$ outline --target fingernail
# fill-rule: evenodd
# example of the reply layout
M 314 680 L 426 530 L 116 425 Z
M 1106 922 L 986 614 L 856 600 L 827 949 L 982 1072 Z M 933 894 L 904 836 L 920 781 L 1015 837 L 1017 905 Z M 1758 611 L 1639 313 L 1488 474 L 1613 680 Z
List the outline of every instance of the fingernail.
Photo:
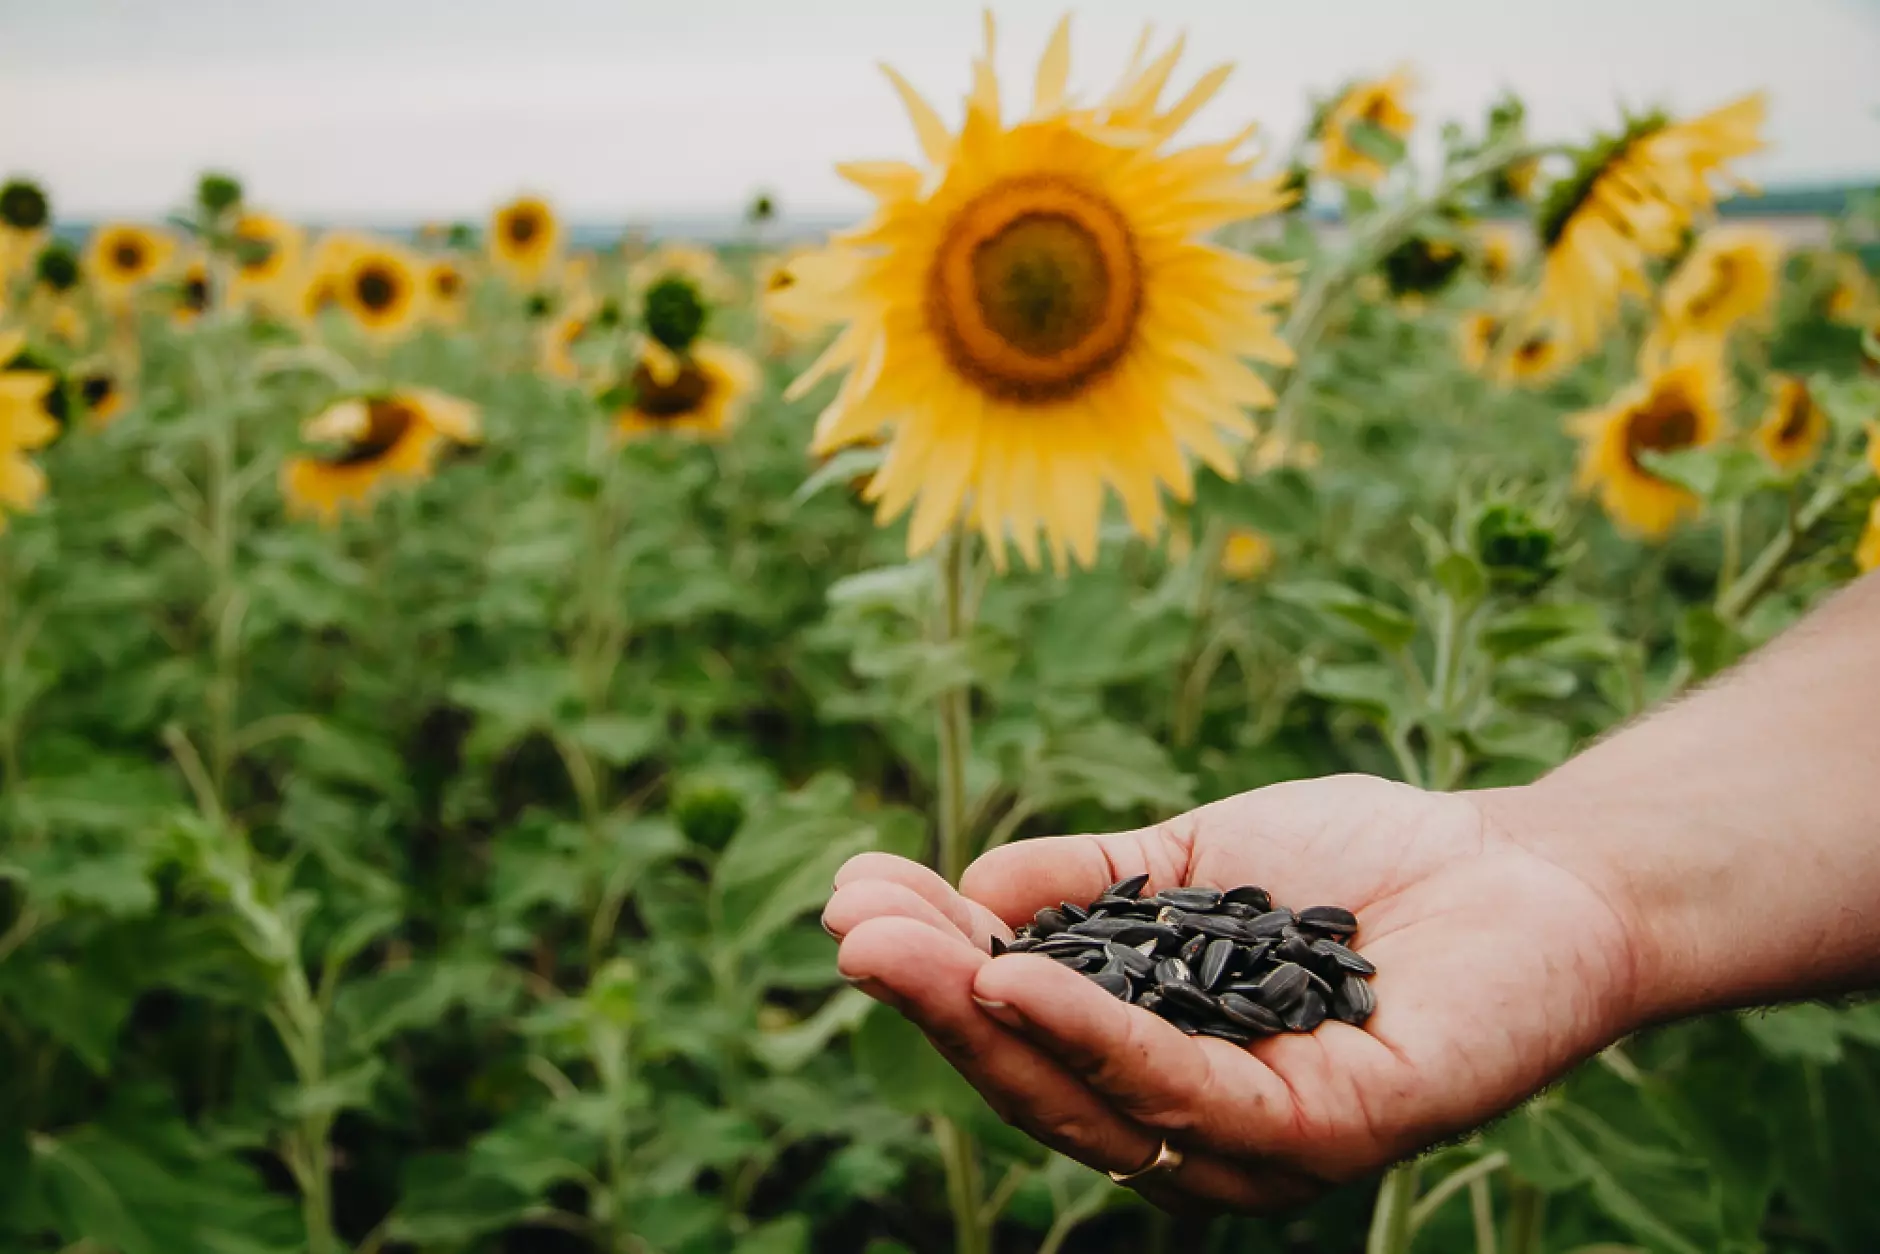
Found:
M 842 934 L 838 932 L 827 922 L 826 918 L 819 918 L 820 927 L 830 936 L 838 940 L 842 940 Z
M 983 999 L 976 996 L 972 999 L 987 1015 L 1003 1025 L 1012 1028 L 1021 1027 L 1022 1020 L 1009 1004 L 998 1001 Z
M 865 977 L 850 978 L 844 977 L 846 982 L 851 986 L 878 1000 L 887 1000 L 887 990 L 879 981 Z

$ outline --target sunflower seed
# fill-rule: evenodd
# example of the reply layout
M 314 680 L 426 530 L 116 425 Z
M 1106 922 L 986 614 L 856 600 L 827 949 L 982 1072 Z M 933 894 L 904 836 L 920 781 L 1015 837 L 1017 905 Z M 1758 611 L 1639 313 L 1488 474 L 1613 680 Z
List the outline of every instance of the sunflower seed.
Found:
M 1304 964 L 1311 964 L 1320 960 L 1321 956 L 1314 951 L 1310 942 L 1300 936 L 1295 935 L 1281 940 L 1274 951 L 1275 956 L 1282 961 Z
M 1283 963 L 1275 967 L 1258 982 L 1258 1000 L 1263 1004 L 1276 1010 L 1284 1010 L 1296 1003 L 1308 989 L 1308 974 L 1303 967 L 1290 963 Z
M 1107 944 L 1106 951 L 1110 963 L 1114 964 L 1125 973 L 1136 978 L 1149 978 L 1153 973 L 1155 965 L 1153 960 L 1141 951 L 1112 941 Z
M 1258 916 L 1262 911 L 1258 908 L 1250 904 L 1230 902 L 1225 902 L 1216 908 L 1215 913 L 1239 920 L 1248 920 Z
M 1351 911 L 1335 906 L 1311 906 L 1299 913 L 1299 924 L 1333 936 L 1349 936 L 1355 933 L 1358 927 L 1357 919 Z
M 1218 1012 L 1218 1003 L 1210 996 L 1192 984 L 1178 982 L 1158 985 L 1165 1003 L 1204 1022 Z
M 1005 953 L 1021 953 L 1033 951 L 1039 948 L 1040 942 L 1035 937 L 1028 936 L 1018 936 L 1009 944 L 1005 946 Z
M 1268 1008 L 1239 993 L 1229 991 L 1221 994 L 1218 1003 L 1222 1014 L 1235 1023 L 1251 1030 L 1264 1034 L 1276 1034 L 1284 1030 L 1285 1024 L 1280 1015 Z
M 1032 922 L 1033 934 L 1039 937 L 1046 937 L 1065 930 L 1070 926 L 1070 921 L 1056 908 L 1047 907 L 1036 912 Z
M 1235 941 L 1223 938 L 1217 938 L 1207 943 L 1198 965 L 1195 969 L 1199 986 L 1211 991 L 1221 984 L 1237 954 Z
M 1208 936 L 1197 934 L 1186 941 L 1182 946 L 1178 956 L 1192 967 L 1199 963 L 1202 955 L 1210 942 Z
M 1155 963 L 1153 973 L 1157 986 L 1166 993 L 1169 987 L 1177 985 L 1193 986 L 1193 976 L 1188 964 L 1179 958 L 1166 958 Z
M 1104 891 L 1103 896 L 1133 899 L 1139 897 L 1143 888 L 1147 885 L 1149 878 L 1147 872 L 1128 877 L 1113 884 Z
M 1118 999 L 1127 1000 L 1130 990 L 1130 983 L 1127 977 L 1116 973 L 1100 972 L 1089 977 L 1097 986 Z
M 1282 930 L 1294 922 L 1292 911 L 1282 908 L 1264 913 L 1242 925 L 1248 939 L 1257 939 L 1278 936 Z
M 1227 890 L 1222 896 L 1222 903 L 1252 907 L 1256 912 L 1264 913 L 1272 909 L 1272 899 L 1267 890 L 1258 886 L 1244 885 Z
M 996 957 L 1006 952 L 1008 947 L 1006 942 L 996 934 L 989 938 L 989 952 L 991 956 Z
M 1165 889 L 1155 896 L 1163 904 L 1189 911 L 1206 912 L 1218 905 L 1222 896 L 1219 890 L 1205 887 L 1181 887 Z
M 1102 939 L 1111 939 L 1142 925 L 1139 919 L 1104 917 L 1089 919 L 1077 925 L 1074 930 L 1079 935 Z
M 1178 949 L 1184 939 L 1180 932 L 1163 924 L 1144 921 L 1130 920 L 1112 934 L 1111 939 L 1126 945 L 1152 944 L 1159 948 L 1171 950 Z M 1092 924 L 1085 924 L 1085 930 Z
M 1153 1013 L 1159 1012 L 1163 1005 L 1163 996 L 1157 989 L 1149 988 L 1139 994 L 1135 1002 L 1136 1005 Z
M 1198 1034 L 1226 1040 L 1236 1044 L 1247 1045 L 1257 1038 L 1254 1032 L 1232 1023 L 1216 1022 L 1204 1024 L 1200 1027 Z
M 1374 975 L 1377 967 L 1371 962 L 1339 942 L 1329 939 L 1319 939 L 1312 944 L 1313 950 L 1345 971 L 1364 976 Z
M 1315 1029 L 1326 1019 L 1328 1011 L 1324 998 L 1314 989 L 1308 989 L 1295 1005 L 1282 1015 L 1286 1028 L 1296 1032 L 1309 1032 Z
M 1362 1024 L 1376 1008 L 1375 995 L 1369 984 L 1360 976 L 1353 974 L 1345 977 L 1331 1003 L 1331 1014 L 1344 1022 L 1355 1025 Z
M 1084 907 L 1068 901 L 1063 901 L 1057 908 L 1061 914 L 1073 924 L 1082 922 L 1090 917 L 1090 911 Z

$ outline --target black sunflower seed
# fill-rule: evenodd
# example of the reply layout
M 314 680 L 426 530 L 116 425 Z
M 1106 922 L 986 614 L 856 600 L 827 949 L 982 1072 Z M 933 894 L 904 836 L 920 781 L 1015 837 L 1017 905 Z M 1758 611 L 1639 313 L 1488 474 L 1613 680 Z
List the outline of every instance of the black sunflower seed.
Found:
M 1182 946 L 1178 956 L 1192 967 L 1199 963 L 1202 955 L 1210 942 L 1209 938 L 1204 935 L 1198 934 L 1189 938 Z
M 1221 901 L 1222 895 L 1218 889 L 1195 886 L 1164 889 L 1155 898 L 1162 904 L 1176 907 L 1183 910 L 1205 912 L 1213 909 Z
M 1252 885 L 1243 885 L 1228 890 L 1222 896 L 1222 903 L 1252 907 L 1256 912 L 1263 913 L 1272 909 L 1272 898 L 1265 888 Z
M 1229 991 L 1219 995 L 1218 1002 L 1222 1014 L 1235 1023 L 1250 1030 L 1269 1035 L 1284 1031 L 1285 1023 L 1278 1013 L 1240 993 Z
M 1375 994 L 1367 982 L 1360 976 L 1353 974 L 1345 977 L 1331 1003 L 1331 1014 L 1342 1021 L 1354 1025 L 1362 1024 L 1376 1008 Z
M 989 952 L 991 956 L 996 957 L 1006 952 L 1008 947 L 1006 942 L 996 934 L 989 938 Z
M 1233 972 L 1237 975 L 1244 975 L 1250 973 L 1268 959 L 1273 947 L 1268 939 L 1240 944 L 1237 949 L 1237 962 Z
M 1308 987 L 1317 991 L 1329 1003 L 1334 991 L 1334 987 L 1332 983 L 1310 968 L 1306 968 L 1306 975 Z
M 1084 907 L 1068 901 L 1063 901 L 1057 908 L 1061 914 L 1073 923 L 1080 923 L 1090 917 L 1090 911 Z
M 1345 971 L 1364 976 L 1374 975 L 1376 971 L 1375 965 L 1362 956 L 1339 942 L 1329 939 L 1321 939 L 1313 942 L 1312 949 Z
M 1107 943 L 1106 950 L 1109 962 L 1117 965 L 1120 970 L 1135 978 L 1147 978 L 1153 975 L 1155 964 L 1150 957 L 1138 949 L 1112 942 Z
M 1158 948 L 1170 951 L 1177 950 L 1185 939 L 1180 932 L 1163 924 L 1137 920 L 1126 920 L 1124 926 L 1115 930 L 1111 938 L 1122 944 L 1135 945 L 1154 943 Z M 1085 924 L 1083 928 L 1088 929 L 1092 924 Z
M 1278 936 L 1285 928 L 1293 924 L 1294 917 L 1291 911 L 1281 908 L 1264 913 L 1245 923 L 1243 927 L 1248 939 L 1256 939 Z
M 1201 1025 L 1198 1034 L 1218 1038 L 1242 1045 L 1251 1043 L 1256 1037 L 1256 1033 L 1236 1024 L 1217 1021 Z
M 1169 987 L 1179 985 L 1193 986 L 1193 974 L 1187 963 L 1179 958 L 1166 958 L 1155 963 L 1153 973 L 1157 986 L 1166 993 Z
M 1108 969 L 1108 961 L 1103 951 L 1091 949 L 1072 953 L 1068 952 L 1049 955 L 1060 964 L 1070 969 L 1085 973 L 1095 973 Z
M 1195 1017 L 1198 1022 L 1205 1022 L 1218 1012 L 1218 1004 L 1213 997 L 1190 983 L 1177 982 L 1158 985 L 1164 1004 L 1174 1007 L 1186 1014 Z
M 1131 929 L 1142 926 L 1141 921 L 1128 918 L 1103 917 L 1089 919 L 1076 925 L 1074 931 L 1079 935 L 1107 940 L 1115 938 Z
M 1224 937 L 1234 940 L 1252 939 L 1246 929 L 1249 925 L 1227 917 L 1196 913 L 1180 913 L 1174 925 L 1179 929 L 1191 933 L 1198 933 L 1210 937 Z
M 1143 888 L 1147 885 L 1149 878 L 1147 872 L 1128 877 L 1113 884 L 1104 891 L 1103 896 L 1133 899 L 1139 897 Z
M 1106 896 L 1098 899 L 1092 903 L 1091 916 L 1152 920 L 1160 908 L 1150 902 L 1138 899 Z
M 1254 905 L 1243 903 L 1225 902 L 1216 908 L 1215 913 L 1239 920 L 1249 920 L 1264 912 Z
M 1282 963 L 1274 968 L 1258 982 L 1257 998 L 1263 1004 L 1276 1010 L 1284 1010 L 1295 1004 L 1308 989 L 1308 974 L 1304 968 L 1292 963 Z
M 1308 989 L 1298 1001 L 1282 1015 L 1286 1028 L 1296 1032 L 1309 1032 L 1317 1028 L 1327 1017 L 1328 1009 L 1324 999 L 1316 989 Z
M 1048 907 L 1035 912 L 1032 925 L 1035 935 L 1042 937 L 1064 931 L 1070 926 L 1070 922 L 1061 911 L 1055 908 Z
M 1041 942 L 1035 937 L 1028 935 L 1015 936 L 1015 940 L 1005 947 L 1005 953 L 1022 953 L 1037 950 Z
M 1234 941 L 1222 937 L 1209 941 L 1195 969 L 1198 983 L 1203 988 L 1212 991 L 1222 983 L 1237 955 L 1237 948 Z
M 1351 911 L 1335 906 L 1311 906 L 1299 913 L 1299 924 L 1335 936 L 1348 936 L 1354 934 L 1358 927 L 1357 919 Z
M 1314 964 L 1323 958 L 1312 947 L 1311 942 L 1300 936 L 1295 935 L 1282 939 L 1274 950 L 1274 955 L 1282 961 L 1298 963 L 1303 965 Z
M 1061 932 L 1036 943 L 1035 949 L 1048 954 L 1074 953 L 1093 948 L 1100 949 L 1105 942 L 1102 938 L 1071 932 Z
M 1127 977 L 1117 973 L 1101 972 L 1089 977 L 1097 986 L 1118 999 L 1127 1000 L 1130 990 L 1130 983 Z

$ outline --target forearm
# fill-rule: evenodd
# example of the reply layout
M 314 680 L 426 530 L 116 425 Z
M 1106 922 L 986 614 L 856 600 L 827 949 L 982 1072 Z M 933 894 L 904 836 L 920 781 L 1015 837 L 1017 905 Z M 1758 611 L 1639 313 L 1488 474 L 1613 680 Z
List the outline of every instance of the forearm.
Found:
M 1484 795 L 1485 807 L 1520 839 L 1589 880 L 1619 912 L 1635 941 L 1637 1019 L 1652 1020 L 1707 1010 L 1880 986 L 1880 580 L 1879 575 L 1858 582 L 1721 680 L 1600 742 L 1533 786 Z

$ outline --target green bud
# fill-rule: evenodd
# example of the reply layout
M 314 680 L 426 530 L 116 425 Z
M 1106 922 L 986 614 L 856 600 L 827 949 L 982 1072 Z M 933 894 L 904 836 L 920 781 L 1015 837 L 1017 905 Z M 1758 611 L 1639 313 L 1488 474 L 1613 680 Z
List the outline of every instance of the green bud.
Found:
M 78 259 L 72 248 L 64 242 L 56 241 L 44 247 L 37 258 L 35 271 L 38 281 L 54 292 L 63 293 L 72 290 L 79 282 L 80 270 Z
M 1481 508 L 1471 528 L 1476 558 L 1487 572 L 1492 586 L 1500 592 L 1534 593 L 1553 580 L 1562 570 L 1562 557 L 1556 535 L 1549 526 L 1535 517 L 1525 506 L 1510 502 L 1492 502 Z
M 646 333 L 673 353 L 685 353 L 699 337 L 705 326 L 709 312 L 695 284 L 679 276 L 668 276 L 653 284 L 645 295 L 643 315 Z
M 716 850 L 724 848 L 740 829 L 746 817 L 744 802 L 738 791 L 719 780 L 705 776 L 687 779 L 676 787 L 672 801 L 672 812 L 683 833 L 694 844 Z
M 46 225 L 50 219 L 50 208 L 47 196 L 37 184 L 25 179 L 13 179 L 0 186 L 0 222 L 13 229 L 25 231 L 36 230 Z
M 199 179 L 196 195 L 198 205 L 211 217 L 218 217 L 239 205 L 243 197 L 243 186 L 235 177 L 221 172 L 210 171 L 203 174 Z
M 446 245 L 453 249 L 466 249 L 474 247 L 476 243 L 476 230 L 469 223 L 455 222 L 449 226 L 446 236 Z
M 772 220 L 776 215 L 777 209 L 774 197 L 769 192 L 759 192 L 754 197 L 747 209 L 747 217 L 754 223 L 761 224 Z

